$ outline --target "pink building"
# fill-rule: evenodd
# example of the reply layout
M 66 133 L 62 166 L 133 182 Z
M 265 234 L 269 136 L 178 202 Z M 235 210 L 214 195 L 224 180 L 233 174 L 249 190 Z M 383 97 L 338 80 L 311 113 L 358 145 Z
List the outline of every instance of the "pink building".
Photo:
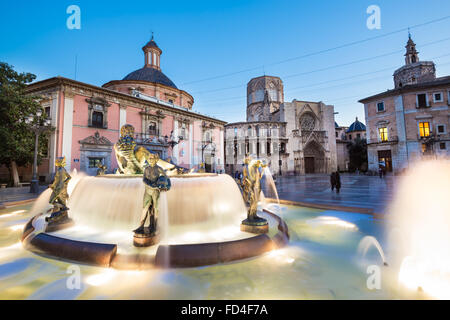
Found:
M 120 127 L 126 123 L 134 126 L 138 144 L 160 154 L 161 159 L 170 159 L 174 163 L 187 168 L 197 167 L 203 161 L 207 171 L 220 172 L 224 170 L 224 122 L 192 111 L 194 100 L 190 94 L 178 88 L 161 70 L 160 64 L 162 51 L 152 38 L 143 48 L 145 59 L 144 67 L 129 74 L 122 80 L 112 80 L 100 87 L 61 77 L 56 77 L 29 84 L 28 92 L 41 96 L 44 109 L 51 116 L 52 125 L 57 128 L 50 137 L 48 157 L 38 169 L 40 178 L 48 181 L 54 170 L 53 162 L 56 157 L 66 156 L 68 170 L 78 169 L 92 175 L 96 174 L 98 162 L 106 164 L 110 173 L 117 167 L 113 146 L 120 136 Z

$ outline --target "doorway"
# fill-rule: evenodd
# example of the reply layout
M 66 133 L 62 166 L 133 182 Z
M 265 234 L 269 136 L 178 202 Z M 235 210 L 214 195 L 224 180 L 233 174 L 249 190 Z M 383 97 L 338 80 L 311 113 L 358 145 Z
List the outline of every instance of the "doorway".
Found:
M 305 174 L 311 173 L 315 173 L 315 165 L 314 157 L 306 157 L 304 158 L 305 164 Z
M 388 172 L 392 172 L 392 161 L 391 150 L 379 150 L 378 152 L 378 156 L 379 166 L 384 166 L 387 173 Z

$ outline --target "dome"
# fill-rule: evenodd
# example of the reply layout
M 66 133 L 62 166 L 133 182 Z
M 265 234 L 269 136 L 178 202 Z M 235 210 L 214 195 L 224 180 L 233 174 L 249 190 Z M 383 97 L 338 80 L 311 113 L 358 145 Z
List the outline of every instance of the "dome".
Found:
M 358 120 L 357 116 L 356 119 L 352 124 L 351 124 L 346 132 L 348 133 L 358 131 L 364 131 L 366 130 L 366 126 Z
M 128 80 L 145 81 L 149 82 L 162 84 L 173 88 L 178 89 L 174 83 L 164 74 L 160 71 L 154 68 L 147 66 L 132 72 L 122 79 L 124 80 Z

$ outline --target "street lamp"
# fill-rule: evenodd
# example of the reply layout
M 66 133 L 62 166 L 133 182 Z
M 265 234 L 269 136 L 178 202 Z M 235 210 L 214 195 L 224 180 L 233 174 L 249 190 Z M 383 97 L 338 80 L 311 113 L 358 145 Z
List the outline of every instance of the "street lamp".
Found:
M 38 153 L 39 135 L 47 131 L 52 130 L 51 125 L 51 119 L 41 116 L 43 115 L 42 110 L 38 110 L 35 115 L 30 115 L 25 118 L 25 122 L 29 128 L 35 135 L 35 144 L 33 170 L 32 178 L 30 186 L 30 193 L 39 193 L 39 181 L 37 175 L 37 159 Z
M 164 137 L 166 142 L 167 143 L 171 146 L 172 150 L 174 146 L 178 144 L 183 140 L 183 136 L 179 136 L 178 139 L 178 141 L 174 140 L 173 131 L 171 131 L 171 137 L 170 135 L 171 140 L 169 141 L 168 142 L 169 137 L 167 135 Z

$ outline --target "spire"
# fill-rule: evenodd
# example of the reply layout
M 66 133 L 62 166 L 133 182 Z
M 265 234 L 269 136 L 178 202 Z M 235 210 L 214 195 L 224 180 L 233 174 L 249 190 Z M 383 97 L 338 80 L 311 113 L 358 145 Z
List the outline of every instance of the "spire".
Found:
M 419 60 L 418 53 L 416 49 L 416 45 L 412 39 L 408 27 L 408 40 L 406 46 L 405 45 L 406 50 L 405 59 L 405 63 L 406 65 L 418 62 Z
M 154 33 L 152 32 L 151 40 L 141 49 L 144 51 L 145 57 L 145 67 L 150 67 L 159 70 L 161 70 L 160 65 L 160 57 L 162 53 L 162 51 L 158 46 L 154 40 Z

